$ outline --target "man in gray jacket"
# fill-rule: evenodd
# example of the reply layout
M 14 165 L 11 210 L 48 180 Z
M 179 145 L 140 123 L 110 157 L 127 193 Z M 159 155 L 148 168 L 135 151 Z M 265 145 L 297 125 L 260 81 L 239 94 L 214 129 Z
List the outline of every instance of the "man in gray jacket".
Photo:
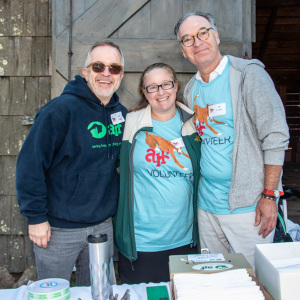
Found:
M 201 175 L 198 194 L 198 220 L 201 248 L 208 248 L 211 253 L 226 253 L 230 252 L 243 253 L 255 271 L 254 260 L 255 244 L 272 242 L 274 235 L 277 218 L 277 201 L 282 194 L 281 189 L 281 175 L 285 151 L 288 147 L 289 135 L 282 103 L 268 74 L 264 69 L 264 65 L 258 60 L 246 60 L 230 56 L 222 56 L 219 49 L 220 40 L 213 15 L 197 11 L 185 14 L 178 22 L 174 29 L 183 55 L 187 58 L 197 67 L 198 71 L 185 88 L 184 97 L 189 107 L 195 111 L 194 123 L 202 140 Z

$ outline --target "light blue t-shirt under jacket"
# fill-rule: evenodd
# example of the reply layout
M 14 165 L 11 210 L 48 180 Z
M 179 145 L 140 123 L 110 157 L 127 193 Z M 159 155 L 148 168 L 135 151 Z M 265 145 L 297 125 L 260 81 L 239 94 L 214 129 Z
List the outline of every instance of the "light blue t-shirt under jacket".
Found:
M 133 156 L 134 178 L 134 223 L 137 251 L 150 252 L 167 250 L 189 244 L 192 239 L 193 211 L 193 175 L 192 164 L 182 139 L 181 134 L 182 123 L 178 110 L 176 114 L 170 121 L 160 122 L 152 120 L 153 126 L 153 132 L 142 131 L 138 133 Z
M 193 89 L 193 109 L 195 113 L 195 125 L 199 135 L 202 140 L 201 147 L 201 160 L 200 164 L 201 170 L 201 175 L 198 193 L 198 207 L 211 213 L 218 214 L 225 214 L 250 212 L 255 210 L 255 206 L 240 208 L 230 211 L 228 200 L 228 194 L 231 183 L 232 165 L 231 154 L 233 150 L 234 136 L 234 127 L 232 103 L 229 85 L 229 69 L 230 64 L 229 60 L 221 75 L 218 76 L 209 83 L 205 83 L 196 79 Z

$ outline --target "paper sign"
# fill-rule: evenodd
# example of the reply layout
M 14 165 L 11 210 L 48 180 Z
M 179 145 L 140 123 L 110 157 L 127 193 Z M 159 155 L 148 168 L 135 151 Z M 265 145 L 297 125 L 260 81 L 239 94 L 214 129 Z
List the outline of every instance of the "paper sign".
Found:
M 204 262 L 221 261 L 225 261 L 224 255 L 220 253 L 218 254 L 200 254 L 188 255 L 188 261 L 191 262 Z

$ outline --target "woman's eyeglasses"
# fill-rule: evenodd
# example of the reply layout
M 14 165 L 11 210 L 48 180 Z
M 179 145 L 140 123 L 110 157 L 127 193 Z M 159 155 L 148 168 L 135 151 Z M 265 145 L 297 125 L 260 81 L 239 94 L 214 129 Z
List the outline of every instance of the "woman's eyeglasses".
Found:
M 92 66 L 92 70 L 96 73 L 100 73 L 104 71 L 107 66 L 108 68 L 110 73 L 114 75 L 120 74 L 123 68 L 123 66 L 115 64 L 107 65 L 103 64 L 105 63 L 97 62 L 93 62 L 87 66 L 87 68 L 91 66 Z
M 167 81 L 160 85 L 150 85 L 144 88 L 147 92 L 148 93 L 153 93 L 158 91 L 160 86 L 163 90 L 168 90 L 173 88 L 174 86 L 174 82 L 172 81 Z

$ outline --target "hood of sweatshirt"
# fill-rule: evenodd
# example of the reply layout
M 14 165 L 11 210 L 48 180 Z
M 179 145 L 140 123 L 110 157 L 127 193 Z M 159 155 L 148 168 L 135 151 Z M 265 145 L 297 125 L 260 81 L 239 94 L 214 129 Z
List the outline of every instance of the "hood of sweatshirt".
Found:
M 260 61 L 256 59 L 252 59 L 248 60 L 247 59 L 243 59 L 229 55 L 227 55 L 230 61 L 230 66 L 241 72 L 248 66 L 254 64 L 259 66 L 263 68 L 265 68 L 265 65 Z

